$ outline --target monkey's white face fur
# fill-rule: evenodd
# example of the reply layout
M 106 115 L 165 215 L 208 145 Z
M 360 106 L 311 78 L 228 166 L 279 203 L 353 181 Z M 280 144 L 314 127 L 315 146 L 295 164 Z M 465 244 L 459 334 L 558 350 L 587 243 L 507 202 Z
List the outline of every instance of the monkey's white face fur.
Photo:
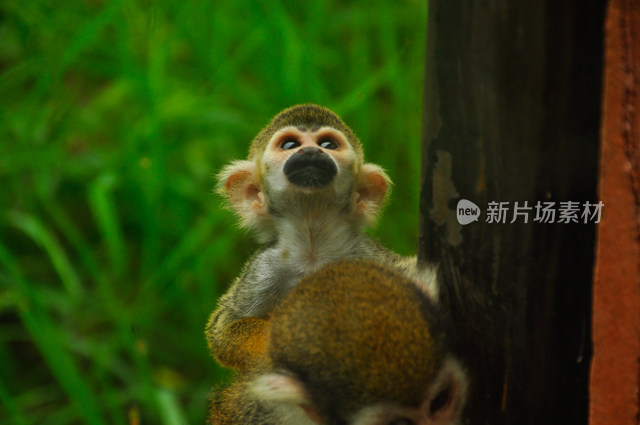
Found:
M 293 193 L 300 192 L 309 194 L 317 192 L 326 192 L 331 196 L 340 198 L 351 195 L 354 184 L 353 176 L 358 175 L 359 169 L 355 152 L 342 133 L 330 127 L 321 127 L 312 129 L 300 128 L 290 126 L 281 129 L 274 134 L 266 148 L 260 165 L 263 178 L 266 184 L 273 193 Z M 328 159 L 334 163 L 337 169 L 337 173 L 327 185 L 320 187 L 301 187 L 294 184 L 285 176 L 284 164 L 292 157 L 310 149 L 315 150 L 320 156 Z
M 448 356 L 433 383 L 425 383 L 425 394 L 423 403 L 418 407 L 405 407 L 392 402 L 385 402 L 362 407 L 345 420 L 350 425 L 459 425 L 462 411 L 466 402 L 468 387 L 468 379 L 465 372 L 455 358 Z M 248 385 L 254 398 L 269 404 L 279 417 L 279 423 L 286 425 L 318 425 L 324 423 L 324 414 L 315 408 L 304 383 L 284 370 L 259 376 Z M 339 393 L 340 388 L 333 389 Z
M 255 160 L 235 161 L 223 169 L 219 176 L 218 191 L 227 196 L 231 205 L 241 219 L 243 226 L 257 231 L 258 237 L 264 241 L 272 240 L 278 231 L 274 226 L 274 216 L 302 219 L 336 218 L 356 228 L 371 224 L 375 219 L 384 200 L 390 183 L 389 178 L 379 166 L 362 162 L 343 133 L 331 127 L 320 127 L 308 128 L 289 126 L 280 129 L 271 137 L 262 156 Z

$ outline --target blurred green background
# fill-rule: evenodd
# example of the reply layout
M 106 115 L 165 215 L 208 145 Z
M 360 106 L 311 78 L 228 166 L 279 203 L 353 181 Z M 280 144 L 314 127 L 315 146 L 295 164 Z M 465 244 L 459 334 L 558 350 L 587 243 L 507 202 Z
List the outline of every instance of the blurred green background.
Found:
M 209 389 L 225 380 L 225 374 L 208 354 L 202 330 L 211 310 L 257 244 L 237 228 L 232 214 L 221 207 L 221 200 L 212 194 L 213 175 L 228 161 L 245 157 L 252 137 L 280 110 L 295 103 L 314 102 L 333 108 L 362 139 L 367 159 L 386 167 L 395 184 L 391 200 L 373 234 L 386 246 L 403 254 L 414 254 L 417 237 L 423 62 L 427 3 L 421 1 L 356 2 L 352 1 L 198 1 L 2 0 L 0 8 L 0 424 L 203 424 Z

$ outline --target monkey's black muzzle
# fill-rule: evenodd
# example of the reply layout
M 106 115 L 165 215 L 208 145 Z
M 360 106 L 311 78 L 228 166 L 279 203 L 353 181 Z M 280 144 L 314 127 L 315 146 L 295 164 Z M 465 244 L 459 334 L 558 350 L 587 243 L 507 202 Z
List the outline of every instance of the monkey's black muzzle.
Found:
M 324 152 L 320 148 L 307 147 L 299 150 L 294 154 L 285 162 L 283 170 L 286 177 L 294 185 L 307 188 L 316 188 L 324 186 L 331 182 L 337 173 L 337 167 L 333 160 Z

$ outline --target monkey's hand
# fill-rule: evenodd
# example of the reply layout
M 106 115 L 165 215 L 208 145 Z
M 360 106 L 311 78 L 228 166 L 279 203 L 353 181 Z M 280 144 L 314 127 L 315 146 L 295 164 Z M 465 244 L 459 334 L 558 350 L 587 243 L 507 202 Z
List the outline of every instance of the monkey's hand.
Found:
M 252 317 L 242 318 L 225 325 L 219 315 L 214 314 L 207 325 L 206 334 L 210 351 L 216 359 L 222 366 L 234 369 L 246 369 L 254 365 L 266 355 L 266 342 L 270 327 L 270 322 L 268 318 L 260 318 Z

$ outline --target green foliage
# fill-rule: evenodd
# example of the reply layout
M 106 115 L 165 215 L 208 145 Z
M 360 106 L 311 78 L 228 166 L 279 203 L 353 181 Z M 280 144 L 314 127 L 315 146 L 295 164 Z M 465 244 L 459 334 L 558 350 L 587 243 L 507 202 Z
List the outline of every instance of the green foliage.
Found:
M 296 103 L 315 102 L 332 108 L 360 135 L 368 160 L 385 166 L 395 183 L 394 193 L 375 234 L 386 246 L 405 254 L 413 254 L 417 239 L 421 107 L 426 5 L 419 1 L 358 2 L 340 1 L 198 1 L 4 0 L 0 5 L 0 357 L 0 424 L 174 424 L 203 423 L 209 389 L 224 380 L 225 374 L 208 354 L 202 331 L 209 314 L 256 244 L 238 229 L 231 214 L 211 192 L 213 175 L 228 161 L 245 157 L 252 136 L 279 110 Z

